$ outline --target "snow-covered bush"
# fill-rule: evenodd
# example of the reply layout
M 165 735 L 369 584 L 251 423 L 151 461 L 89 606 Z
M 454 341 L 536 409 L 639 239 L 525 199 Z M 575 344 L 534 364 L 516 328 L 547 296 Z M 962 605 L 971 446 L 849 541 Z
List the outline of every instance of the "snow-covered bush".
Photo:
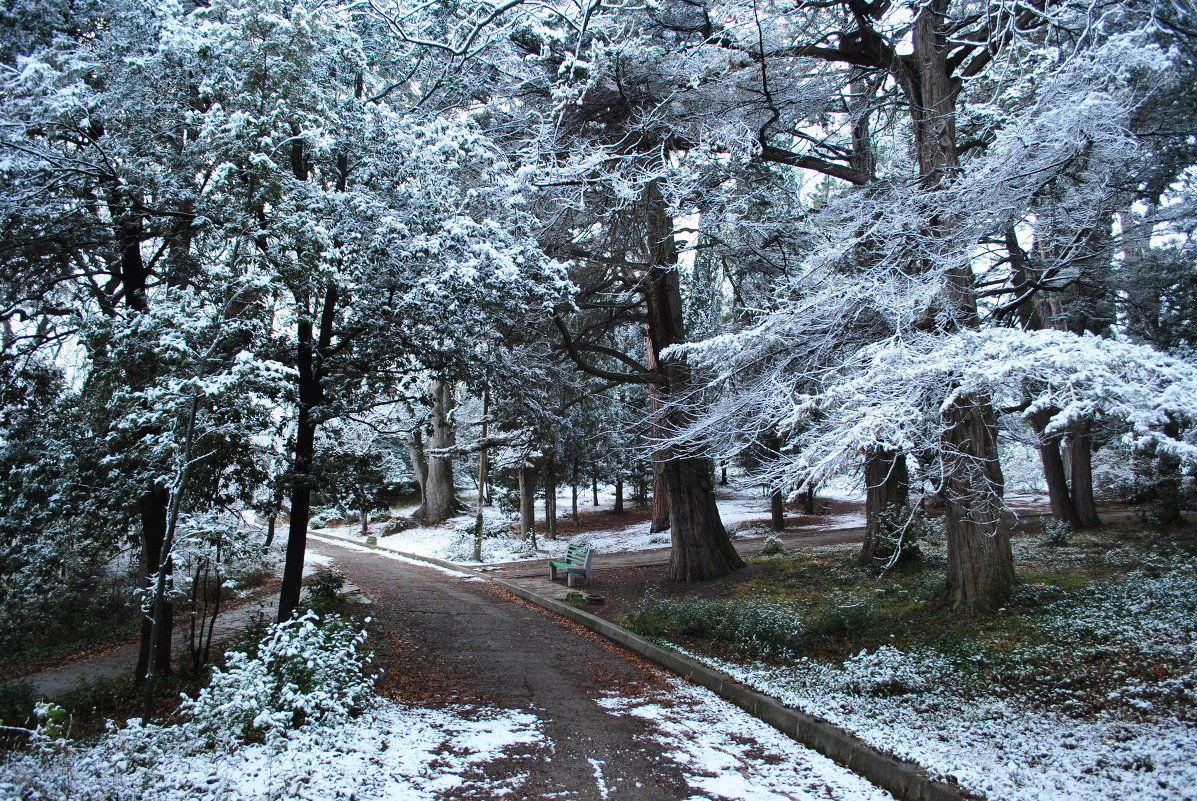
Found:
M 356 631 L 334 614 L 321 618 L 311 611 L 273 626 L 254 653 L 230 652 L 225 669 L 214 669 L 210 684 L 193 699 L 185 699 L 181 709 L 201 733 L 212 739 L 269 739 L 309 723 L 328 724 L 347 719 L 372 699 L 374 678 L 367 670 L 369 655 L 361 649 L 366 637 L 365 631 Z
M 951 668 L 944 659 L 930 652 L 908 652 L 889 645 L 882 645 L 872 652 L 864 650 L 844 661 L 842 666 L 811 665 L 825 674 L 820 678 L 825 685 L 847 693 L 880 697 L 932 691 L 939 687 L 946 675 L 952 675 Z
M 761 553 L 762 556 L 768 556 L 781 555 L 786 551 L 783 543 L 779 538 L 771 534 L 766 537 Z

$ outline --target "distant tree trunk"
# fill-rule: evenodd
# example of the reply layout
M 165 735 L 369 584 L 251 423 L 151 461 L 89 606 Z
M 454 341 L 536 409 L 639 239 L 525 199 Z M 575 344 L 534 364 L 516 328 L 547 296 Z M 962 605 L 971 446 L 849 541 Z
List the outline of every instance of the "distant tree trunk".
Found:
M 477 562 L 482 561 L 482 549 L 484 522 L 484 506 L 488 476 L 488 447 L 484 444 L 479 450 L 479 467 L 478 480 L 479 492 L 476 512 L 473 551 L 473 559 Z M 483 443 L 487 442 L 489 431 L 489 414 L 490 392 L 488 387 L 483 393 L 482 404 L 482 418 L 480 438 Z
M 727 486 L 728 482 L 728 470 L 726 464 L 720 464 L 720 473 L 719 486 Z
M 887 563 L 894 559 L 897 543 L 894 539 L 893 525 L 895 521 L 886 517 L 887 510 L 908 510 L 909 480 L 905 454 L 887 450 L 878 450 L 866 455 L 865 462 L 866 508 L 866 529 L 864 542 L 857 561 L 863 566 L 874 567 L 879 563 Z M 904 543 L 896 561 L 913 554 L 913 550 Z
M 615 487 L 614 514 L 620 515 L 624 513 L 623 477 L 620 473 L 615 480 Z
M 597 475 L 591 475 L 593 504 L 596 508 L 599 504 L 599 499 L 598 480 Z
M 416 520 L 423 520 L 427 501 L 427 464 L 420 424 L 412 428 L 406 439 L 405 444 L 413 475 L 416 482 L 419 494 L 419 505 L 411 517 Z
M 670 581 L 688 582 L 720 577 L 745 565 L 734 548 L 720 517 L 714 492 L 711 463 L 707 459 L 676 453 L 674 448 L 662 448 L 663 477 L 669 501 L 672 555 L 664 577 Z M 685 342 L 674 226 L 658 184 L 654 180 L 646 187 L 644 200 L 646 248 L 651 257 L 644 287 L 648 337 L 656 354 L 662 354 L 669 346 Z M 660 385 L 660 397 L 667 410 L 661 417 L 661 425 L 667 434 L 683 429 L 688 421 L 686 413 L 677 407 L 667 407 L 672 399 L 685 397 L 692 384 L 687 366 L 676 358 L 660 360 L 660 370 L 666 381 Z
M 785 526 L 784 515 L 784 497 L 782 491 L 777 488 L 773 488 L 770 493 L 771 529 L 776 532 L 784 531 Z
M 520 515 L 521 537 L 527 539 L 534 530 L 535 520 L 535 469 L 527 466 L 519 468 L 517 475 L 519 487 L 520 505 Z
M 1103 525 L 1097 512 L 1092 479 L 1092 448 L 1090 435 L 1091 425 L 1088 420 L 1081 420 L 1073 424 L 1068 445 L 1071 468 L 1072 499 L 1081 528 L 1096 528 Z
M 996 415 L 987 399 L 965 396 L 957 399 L 945 412 L 945 430 L 943 436 L 945 527 L 947 536 L 948 566 L 947 597 L 952 608 L 959 611 L 987 611 L 995 609 L 1003 603 L 1014 580 L 1013 561 L 1007 526 L 1003 517 L 1002 488 L 1003 482 L 996 442 Z
M 575 527 L 579 525 L 578 498 L 579 494 L 579 467 L 577 461 L 575 460 L 572 467 L 571 484 L 571 515 L 573 523 Z
M 455 434 L 451 418 L 454 404 L 452 384 L 437 379 L 432 385 L 429 395 L 430 405 L 427 468 L 423 521 L 431 526 L 442 522 L 455 514 L 460 507 L 455 491 L 452 455 L 446 452 L 455 446 Z
M 1061 453 L 1061 436 L 1057 434 L 1047 434 L 1045 430 L 1048 422 L 1058 410 L 1048 409 L 1032 414 L 1030 421 L 1039 443 L 1037 447 L 1040 455 L 1053 516 L 1057 520 L 1067 523 L 1072 529 L 1080 529 L 1082 525 L 1068 483 L 1067 473 Z
M 544 484 L 547 532 L 546 537 L 552 540 L 557 539 L 557 475 L 556 464 L 554 460 L 550 459 L 545 462 L 544 473 Z
M 808 515 L 815 515 L 815 488 L 812 482 L 803 493 L 804 513 Z

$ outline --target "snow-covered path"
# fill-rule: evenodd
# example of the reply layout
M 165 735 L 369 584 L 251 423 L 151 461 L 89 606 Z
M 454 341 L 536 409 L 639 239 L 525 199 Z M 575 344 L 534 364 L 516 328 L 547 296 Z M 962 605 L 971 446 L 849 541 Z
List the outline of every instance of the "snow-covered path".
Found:
M 387 671 L 383 688 L 409 704 L 457 709 L 502 710 L 534 717 L 537 736 L 503 749 L 500 756 L 472 764 L 459 777 L 452 798 L 494 798 L 501 792 L 519 798 L 622 799 L 659 801 L 696 798 L 765 799 L 884 799 L 890 796 L 854 774 L 780 734 L 759 720 L 583 631 L 498 593 L 488 583 L 317 541 L 310 546 L 326 556 L 374 601 L 371 610 L 382 635 L 371 641 Z

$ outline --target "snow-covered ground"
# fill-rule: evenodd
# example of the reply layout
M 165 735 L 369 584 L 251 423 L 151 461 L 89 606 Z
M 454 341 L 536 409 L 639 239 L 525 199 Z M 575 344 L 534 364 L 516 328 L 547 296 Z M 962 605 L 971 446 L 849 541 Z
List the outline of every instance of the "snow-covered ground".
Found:
M 429 710 L 383 702 L 359 718 L 340 725 L 308 727 L 267 743 L 230 744 L 212 749 L 189 737 L 185 726 L 145 729 L 135 725 L 102 737 L 92 745 L 61 745 L 47 755 L 16 755 L 0 767 L 0 799 L 37 798 L 89 801 L 202 801 L 221 799 L 252 801 L 286 798 L 330 799 L 438 799 L 466 782 L 469 771 L 541 739 L 537 717 L 521 711 L 472 708 Z
M 518 795 L 519 787 L 493 787 L 486 778 L 486 764 L 505 757 L 534 755 L 550 759 L 554 745 L 546 740 L 538 716 L 524 711 L 466 707 L 432 710 L 381 702 L 359 718 L 339 725 L 309 726 L 265 743 L 223 743 L 212 749 L 182 726 L 144 728 L 136 724 L 108 734 L 91 744 L 52 744 L 42 753 L 16 754 L 0 765 L 0 799 L 7 801 L 33 797 L 56 801 L 215 801 L 219 799 L 265 801 L 284 798 L 331 799 L 427 799 L 453 797 L 457 788 L 491 789 L 495 795 Z M 659 742 L 668 758 L 680 766 L 697 799 L 728 799 L 732 801 L 882 800 L 891 797 L 848 770 L 802 746 L 709 692 L 671 677 L 668 689 L 636 698 L 610 697 L 596 702 L 605 714 L 637 716 L 650 724 L 644 736 Z M 604 761 L 592 759 L 595 785 L 601 797 L 609 797 Z
M 889 794 L 823 756 L 803 746 L 707 690 L 673 677 L 669 678 L 669 689 L 634 698 L 611 696 L 599 702 L 610 714 L 633 715 L 651 723 L 657 739 L 671 759 L 683 767 L 696 799 L 734 799 L 738 801 L 805 801 L 809 799 L 847 799 L 865 801 L 892 798 Z
M 487 536 L 483 543 L 482 562 L 472 560 L 473 531 L 477 497 L 475 492 L 461 491 L 460 496 L 468 511 L 437 526 L 412 528 L 393 534 L 386 534 L 387 522 L 371 523 L 368 530 L 380 544 L 399 551 L 466 564 L 490 564 L 551 557 L 562 555 L 569 543 L 582 539 L 600 552 L 632 551 L 666 547 L 670 544 L 669 532 L 650 533 L 648 521 L 551 540 L 538 535 L 535 547 L 516 536 Z M 755 489 L 720 488 L 719 510 L 724 524 L 732 529 L 749 528 L 752 522 L 768 521 L 768 499 Z M 858 514 L 824 515 L 809 531 L 816 531 L 863 526 L 863 512 Z M 493 505 L 484 507 L 485 528 L 490 532 L 514 531 L 514 520 Z M 611 509 L 615 498 L 607 487 L 599 495 L 599 507 L 594 506 L 589 492 L 579 499 L 579 513 Z M 315 535 L 324 533 L 364 542 L 359 523 L 313 529 Z M 846 483 L 820 491 L 820 497 L 861 501 L 859 490 Z M 558 510 L 562 521 L 567 517 L 570 501 L 568 492 L 558 497 Z M 391 510 L 396 517 L 405 517 L 415 510 L 411 507 Z M 541 498 L 537 505 L 537 521 L 544 520 L 544 504 Z M 748 536 L 766 536 L 764 528 L 744 532 Z
M 1101 675 L 1104 707 L 1095 713 L 1084 711 L 1091 690 L 1044 678 L 1042 690 L 1007 690 L 1001 687 L 975 688 L 957 653 L 954 661 L 930 650 L 904 651 L 888 645 L 835 664 L 807 658 L 783 667 L 760 664 L 742 665 L 698 654 L 691 654 L 759 690 L 853 732 L 880 749 L 922 765 L 938 778 L 949 778 L 992 801 L 1102 801 L 1113 798 L 1178 801 L 1197 798 L 1197 635 L 1197 579 L 1191 566 L 1160 576 L 1137 574 L 1094 589 L 1084 600 L 1052 603 L 1042 623 L 1053 636 L 1036 645 L 1015 644 L 1009 658 L 1039 665 L 1046 659 L 1062 665 L 1084 665 L 1104 655 L 1121 654 L 1126 660 Z M 1163 678 L 1144 679 L 1144 666 L 1161 673 Z M 981 652 L 966 658 L 985 659 Z

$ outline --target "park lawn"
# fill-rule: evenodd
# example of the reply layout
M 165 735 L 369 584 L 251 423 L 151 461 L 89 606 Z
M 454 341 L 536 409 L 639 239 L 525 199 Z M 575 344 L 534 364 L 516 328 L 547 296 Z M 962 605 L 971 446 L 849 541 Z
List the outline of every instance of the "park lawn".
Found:
M 1067 545 L 1048 545 L 1041 536 L 1026 533 L 1013 539 L 1020 582 L 1005 607 L 993 615 L 961 617 L 939 602 L 946 567 L 942 539 L 924 541 L 922 560 L 881 574 L 855 566 L 855 547 L 805 549 L 753 560 L 750 577 L 702 600 L 648 598 L 621 618 L 630 627 L 669 643 L 790 704 L 849 729 L 877 747 L 925 766 L 932 774 L 993 799 L 1097 799 L 1115 796 L 1166 799 L 1197 798 L 1197 577 L 1197 540 L 1191 531 L 1157 532 L 1127 526 L 1073 535 Z

